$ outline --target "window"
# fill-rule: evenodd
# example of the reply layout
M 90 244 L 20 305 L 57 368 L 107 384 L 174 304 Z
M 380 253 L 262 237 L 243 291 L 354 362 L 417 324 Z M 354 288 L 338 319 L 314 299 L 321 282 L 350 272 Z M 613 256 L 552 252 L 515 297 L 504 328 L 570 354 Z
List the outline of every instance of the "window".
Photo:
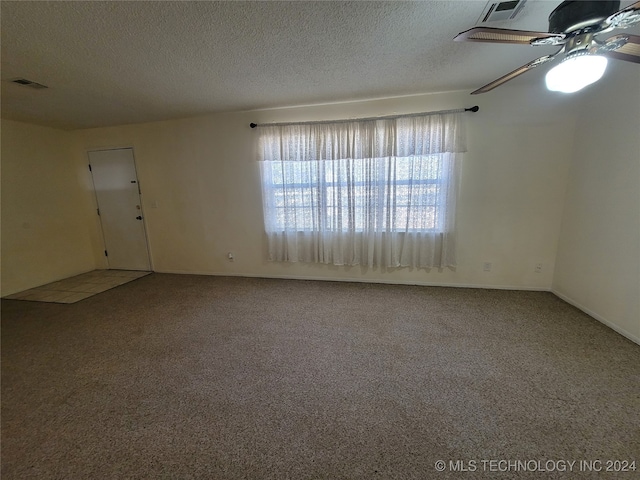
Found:
M 354 265 L 439 267 L 455 265 L 453 220 L 459 165 L 459 151 L 463 146 L 459 115 L 442 114 L 401 118 L 348 122 L 284 125 L 261 127 L 261 169 L 265 222 L 271 260 L 315 262 Z
M 270 196 L 268 202 L 272 207 L 272 231 L 325 231 L 344 232 L 349 231 L 364 232 L 372 219 L 376 231 L 443 231 L 446 206 L 446 198 L 440 199 L 438 195 L 447 181 L 442 165 L 447 161 L 442 154 L 419 157 L 315 161 L 303 162 L 287 161 L 266 163 L 263 168 L 263 177 L 265 193 Z M 381 205 L 380 215 L 375 215 L 369 205 Z M 372 185 L 368 174 L 381 179 Z M 318 211 L 317 206 L 324 206 Z

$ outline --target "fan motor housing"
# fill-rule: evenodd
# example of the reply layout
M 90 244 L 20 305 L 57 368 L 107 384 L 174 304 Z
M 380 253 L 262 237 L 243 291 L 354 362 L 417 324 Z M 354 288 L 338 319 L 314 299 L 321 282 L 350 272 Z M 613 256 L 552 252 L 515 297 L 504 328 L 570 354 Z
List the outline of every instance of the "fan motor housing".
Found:
M 554 33 L 566 33 L 598 23 L 605 19 L 618 10 L 620 6 L 620 1 L 563 1 L 557 8 L 553 10 L 549 16 L 549 32 Z

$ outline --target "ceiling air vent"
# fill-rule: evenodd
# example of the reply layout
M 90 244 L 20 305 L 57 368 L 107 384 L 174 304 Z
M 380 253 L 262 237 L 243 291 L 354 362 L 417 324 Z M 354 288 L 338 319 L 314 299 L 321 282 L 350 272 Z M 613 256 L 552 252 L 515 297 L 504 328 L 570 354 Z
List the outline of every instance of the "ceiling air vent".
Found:
M 42 84 L 35 82 L 23 78 L 20 78 L 12 80 L 12 82 L 23 86 L 27 86 L 31 88 L 38 89 L 43 89 L 48 88 L 48 87 Z
M 514 0 L 512 1 L 504 1 L 500 2 L 490 1 L 486 5 L 484 10 L 477 23 L 486 23 L 514 19 L 521 10 L 526 2 L 526 0 Z

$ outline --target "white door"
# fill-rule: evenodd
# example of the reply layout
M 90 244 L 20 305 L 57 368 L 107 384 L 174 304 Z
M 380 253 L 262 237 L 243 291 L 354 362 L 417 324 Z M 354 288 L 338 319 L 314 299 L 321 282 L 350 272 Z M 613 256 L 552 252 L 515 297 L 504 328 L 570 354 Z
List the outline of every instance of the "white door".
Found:
M 139 187 L 132 148 L 95 151 L 89 152 L 89 160 L 106 249 L 107 258 L 110 269 L 138 270 L 150 271 L 150 263 L 145 229 L 142 212 Z

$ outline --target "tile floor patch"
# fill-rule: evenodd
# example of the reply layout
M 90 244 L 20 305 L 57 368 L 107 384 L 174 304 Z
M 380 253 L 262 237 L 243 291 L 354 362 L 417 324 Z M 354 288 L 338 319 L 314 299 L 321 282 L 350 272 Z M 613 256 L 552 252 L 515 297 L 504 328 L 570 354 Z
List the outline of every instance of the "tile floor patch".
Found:
M 152 272 L 142 271 L 108 270 L 97 270 L 58 281 L 4 297 L 9 299 L 69 304 L 76 302 L 111 289 L 150 274 Z

